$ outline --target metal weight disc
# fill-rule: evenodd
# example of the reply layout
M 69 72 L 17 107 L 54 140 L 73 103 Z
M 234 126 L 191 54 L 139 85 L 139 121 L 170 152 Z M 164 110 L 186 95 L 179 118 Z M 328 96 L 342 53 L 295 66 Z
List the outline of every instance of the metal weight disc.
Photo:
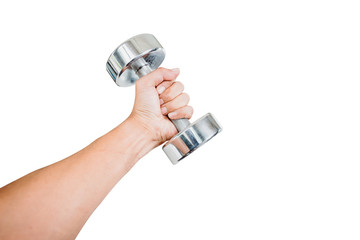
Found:
M 163 146 L 163 150 L 166 154 L 172 163 L 175 164 L 194 151 L 208 141 L 218 133 L 222 130 L 221 126 L 210 112 L 190 125 L 171 139 Z
M 141 34 L 131 38 L 124 42 L 118 47 L 115 50 L 110 56 L 107 61 L 106 66 L 107 71 L 118 86 L 123 87 L 130 86 L 134 84 L 139 77 L 133 68 L 131 67 L 138 59 L 143 58 L 150 68 L 154 70 L 160 66 L 163 61 L 165 57 L 165 52 L 162 46 L 152 34 Z

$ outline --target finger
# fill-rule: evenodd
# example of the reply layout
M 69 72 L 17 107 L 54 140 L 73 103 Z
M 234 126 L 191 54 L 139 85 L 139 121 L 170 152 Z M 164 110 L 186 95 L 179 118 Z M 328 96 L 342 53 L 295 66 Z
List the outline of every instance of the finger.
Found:
M 186 93 L 182 93 L 174 99 L 169 102 L 166 103 L 161 106 L 161 110 L 162 114 L 166 115 L 166 114 L 174 111 L 185 106 L 189 103 L 190 98 L 188 94 Z
M 185 118 L 190 119 L 192 117 L 193 113 L 193 107 L 189 106 L 184 106 L 174 111 L 169 113 L 168 116 L 171 119 L 176 119 Z
M 179 75 L 180 71 L 178 68 L 170 69 L 168 69 L 160 67 L 154 71 L 145 76 L 140 78 L 136 83 L 136 86 L 140 88 L 145 87 L 155 87 L 164 81 L 170 81 L 175 80 L 178 75 Z
M 159 95 L 161 94 L 175 82 L 173 81 L 164 81 L 158 85 L 157 88 L 156 88 Z
M 162 98 L 165 104 L 166 103 L 172 100 L 181 94 L 184 90 L 184 85 L 180 82 L 174 82 L 171 86 L 164 91 L 160 96 L 161 100 Z

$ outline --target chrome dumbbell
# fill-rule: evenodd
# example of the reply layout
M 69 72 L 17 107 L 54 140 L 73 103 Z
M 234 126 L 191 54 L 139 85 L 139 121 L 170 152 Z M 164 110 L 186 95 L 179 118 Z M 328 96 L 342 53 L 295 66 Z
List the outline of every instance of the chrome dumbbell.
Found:
M 140 34 L 129 39 L 121 44 L 110 56 L 106 64 L 107 71 L 118 86 L 124 87 L 133 85 L 139 78 L 148 74 L 159 67 L 165 57 L 165 53 L 164 49 L 154 36 L 150 34 Z M 222 130 L 221 126 L 211 113 L 209 113 L 192 123 L 190 123 L 188 119 L 171 120 L 176 127 L 179 133 L 163 145 L 163 150 L 173 164 L 175 164 L 184 158 L 209 140 Z

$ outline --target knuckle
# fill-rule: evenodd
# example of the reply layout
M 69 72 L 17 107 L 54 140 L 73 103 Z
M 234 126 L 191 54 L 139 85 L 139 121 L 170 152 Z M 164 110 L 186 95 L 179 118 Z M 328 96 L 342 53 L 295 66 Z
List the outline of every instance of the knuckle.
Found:
M 182 91 L 184 90 L 184 84 L 182 82 L 178 81 L 174 82 L 177 84 L 178 88 Z
M 179 117 L 183 118 L 187 118 L 190 119 L 192 117 L 193 113 L 193 108 L 191 106 L 188 106 L 184 107 L 180 109 L 179 110 Z
M 190 99 L 190 98 L 189 94 L 185 93 L 182 93 L 183 99 L 188 102 Z
M 154 71 L 150 73 L 145 76 L 144 78 L 146 78 L 146 80 L 147 81 L 143 80 L 148 83 L 152 81 L 148 81 L 150 80 L 155 81 L 159 81 L 162 77 L 162 75 L 160 71 Z
M 166 91 L 159 96 L 166 102 L 170 101 L 171 100 L 170 96 L 169 96 L 167 91 L 165 90 Z
M 192 107 L 188 106 L 187 108 L 186 115 L 187 118 L 191 118 L 193 114 L 193 110 Z
M 194 110 L 192 106 L 188 106 L 190 116 L 192 116 L 194 112 Z
M 165 68 L 161 67 L 158 68 L 154 71 L 153 71 L 157 76 L 158 78 L 162 78 L 165 72 Z
M 173 102 L 170 101 L 170 102 L 165 103 L 163 106 L 167 108 L 168 111 L 173 111 L 174 110 L 174 106 Z

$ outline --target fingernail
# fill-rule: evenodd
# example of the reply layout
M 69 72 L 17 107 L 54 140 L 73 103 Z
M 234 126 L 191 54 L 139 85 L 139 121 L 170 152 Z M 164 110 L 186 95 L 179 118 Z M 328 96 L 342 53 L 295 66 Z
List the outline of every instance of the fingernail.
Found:
M 157 89 L 158 93 L 160 94 L 164 92 L 165 88 L 164 86 L 159 86 Z
M 158 101 L 160 101 L 160 105 L 162 105 L 164 103 L 163 99 L 159 98 L 161 99 Z
M 171 118 L 175 117 L 177 114 L 176 112 L 172 112 L 168 114 L 168 117 Z
M 179 72 L 181 70 L 178 68 L 174 68 L 170 70 L 174 72 Z
M 162 107 L 161 109 L 161 113 L 164 114 L 166 114 L 167 110 L 167 108 L 166 107 Z

